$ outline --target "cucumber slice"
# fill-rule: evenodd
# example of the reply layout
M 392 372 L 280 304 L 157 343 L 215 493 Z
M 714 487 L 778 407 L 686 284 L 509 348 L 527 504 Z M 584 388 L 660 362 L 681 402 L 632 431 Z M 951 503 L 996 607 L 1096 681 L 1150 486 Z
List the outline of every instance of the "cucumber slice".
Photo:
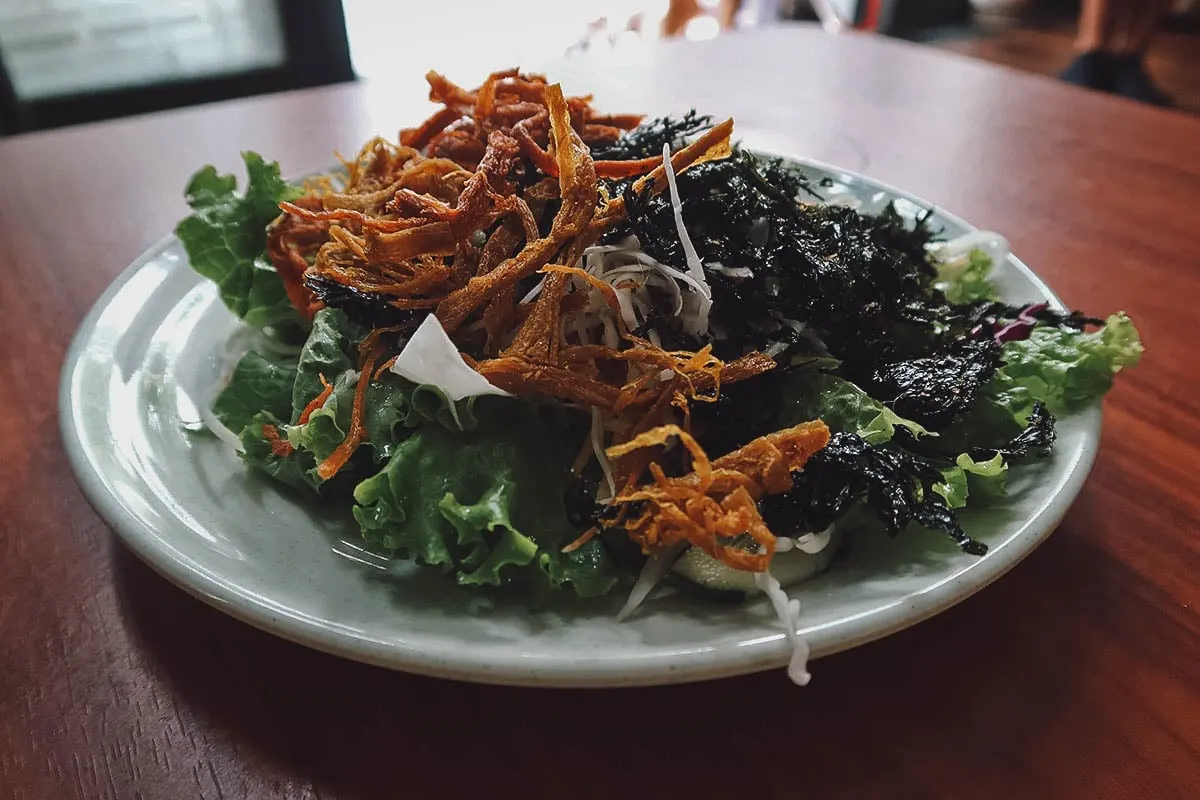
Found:
M 672 571 L 679 576 L 708 589 L 727 591 L 757 592 L 753 573 L 728 567 L 697 548 L 691 547 L 673 564 Z M 805 580 L 825 570 L 836 556 L 841 540 L 840 529 L 833 528 L 828 544 L 816 554 L 807 553 L 798 548 L 776 553 L 771 562 L 770 573 L 784 586 L 790 586 Z

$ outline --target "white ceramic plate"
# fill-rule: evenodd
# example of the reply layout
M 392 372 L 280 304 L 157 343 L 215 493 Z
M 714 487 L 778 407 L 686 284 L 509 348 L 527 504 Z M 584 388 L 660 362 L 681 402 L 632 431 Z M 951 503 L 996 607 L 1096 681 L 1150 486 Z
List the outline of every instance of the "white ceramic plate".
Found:
M 197 406 L 208 403 L 239 353 L 240 325 L 221 305 L 214 286 L 190 271 L 181 244 L 172 236 L 146 252 L 104 293 L 81 326 L 64 365 L 60 394 L 61 427 L 70 459 L 88 499 L 132 550 L 169 580 L 225 612 L 282 637 L 349 658 L 412 672 L 484 682 L 556 686 L 640 685 L 708 679 L 785 665 L 790 646 L 765 600 L 731 608 L 681 596 L 654 600 L 633 619 L 619 625 L 614 618 L 623 598 L 584 602 L 568 597 L 544 611 L 484 600 L 444 577 L 406 564 L 382 569 L 353 545 L 357 532 L 336 514 L 297 501 L 246 470 L 234 452 L 203 430 Z M 969 596 L 1011 568 L 1053 530 L 1082 486 L 1094 458 L 1102 416 L 1097 408 L 1061 421 L 1055 455 L 1038 465 L 1011 470 L 1012 501 L 1001 509 L 963 515 L 964 528 L 991 548 L 982 559 L 963 554 L 941 534 L 922 532 L 862 541 L 826 573 L 791 590 L 802 603 L 803 632 L 817 657 L 859 645 L 921 621 Z M 929 204 L 868 179 L 798 159 L 813 177 L 830 179 L 829 193 L 854 195 L 869 207 L 894 197 L 908 216 Z M 1012 258 L 997 270 L 1002 294 L 1012 302 L 1058 300 L 1026 266 Z M 936 213 L 932 222 L 953 237 L 972 228 L 952 215 Z

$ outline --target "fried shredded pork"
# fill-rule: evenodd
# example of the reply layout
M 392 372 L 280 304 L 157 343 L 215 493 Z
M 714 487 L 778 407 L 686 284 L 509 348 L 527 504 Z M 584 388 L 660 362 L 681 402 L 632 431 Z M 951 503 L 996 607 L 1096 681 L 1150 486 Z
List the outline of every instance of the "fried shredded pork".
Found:
M 624 217 L 625 196 L 605 181 L 624 180 L 629 191 L 650 196 L 668 188 L 663 157 L 594 161 L 590 149 L 614 143 L 642 121 L 639 115 L 597 113 L 588 97 L 570 97 L 544 77 L 508 69 L 493 73 L 476 89 L 465 89 L 437 72 L 428 72 L 429 98 L 441 107 L 420 125 L 400 131 L 398 144 L 375 137 L 353 159 L 342 159 L 346 178 L 310 180 L 301 199 L 280 204 L 282 214 L 268 230 L 268 255 L 297 311 L 307 320 L 324 305 L 340 307 L 372 328 L 361 351 L 350 433 L 316 471 L 327 480 L 344 467 L 367 435 L 363 422 L 368 385 L 391 365 L 410 332 L 432 312 L 471 366 L 493 384 L 516 395 L 546 397 L 594 409 L 611 457 L 619 458 L 613 502 L 626 509 L 626 530 L 648 552 L 685 540 L 739 569 L 763 569 L 774 549 L 774 539 L 755 508 L 758 498 L 791 487 L 791 475 L 828 437 L 820 422 L 779 432 L 711 462 L 690 433 L 690 403 L 716 401 L 723 386 L 751 378 L 775 367 L 774 359 L 756 351 L 726 363 L 714 356 L 709 345 L 668 351 L 633 323 L 630 300 L 603 276 L 584 267 L 584 253 Z M 669 160 L 676 174 L 702 161 L 729 156 L 733 120 L 727 120 L 676 147 Z M 677 435 L 692 455 L 693 473 L 667 479 L 655 456 L 669 437 Z M 325 402 L 332 388 L 326 387 L 304 410 L 305 419 Z M 757 552 L 730 543 L 744 533 L 760 546 Z M 648 469 L 654 483 L 638 485 Z
M 822 421 L 808 422 L 761 437 L 712 462 L 695 438 L 675 424 L 653 428 L 622 444 L 609 448 L 606 454 L 612 459 L 665 444 L 676 436 L 692 457 L 692 471 L 680 477 L 667 477 L 658 462 L 649 462 L 654 483 L 632 487 L 618 496 L 614 502 L 633 510 L 622 521 L 631 538 L 648 554 L 685 541 L 728 565 L 742 570 L 761 571 L 768 567 L 777 543 L 758 510 L 757 501 L 767 494 L 780 494 L 792 488 L 792 472 L 802 469 L 809 457 L 827 444 L 830 432 Z M 755 546 L 748 548 L 742 537 L 749 537 Z

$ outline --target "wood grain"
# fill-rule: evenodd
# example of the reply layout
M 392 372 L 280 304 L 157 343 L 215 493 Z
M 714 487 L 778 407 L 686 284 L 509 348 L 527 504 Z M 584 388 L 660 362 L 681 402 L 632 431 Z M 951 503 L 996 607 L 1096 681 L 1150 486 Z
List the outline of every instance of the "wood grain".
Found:
M 736 115 L 740 127 L 778 132 L 791 150 L 864 170 L 1008 235 L 1019 253 L 1071 304 L 1099 314 L 1126 308 L 1142 327 L 1149 355 L 1111 394 L 1096 470 L 1057 534 L 1010 575 L 971 600 L 915 629 L 816 663 L 814 685 L 796 691 L 780 673 L 654 690 L 549 692 L 464 685 L 385 672 L 303 649 L 239 624 L 166 584 L 122 548 L 77 490 L 56 432 L 55 394 L 60 363 L 73 329 L 108 282 L 184 212 L 180 190 L 191 170 L 207 162 L 232 170 L 238 149 L 257 149 L 299 172 L 425 112 L 416 87 L 340 87 L 246 101 L 0 141 L 0 385 L 6 387 L 0 446 L 0 798 L 365 798 L 472 795 L 608 798 L 616 796 L 1184 798 L 1200 786 L 1200 486 L 1200 381 L 1194 308 L 1200 294 L 1200 121 L 903 44 L 796 28 L 663 47 L 617 65 L 575 60 L 561 69 L 611 108 L 658 111 L 690 106 Z M 399 64 L 398 70 L 418 74 L 429 65 Z
M 973 31 L 967 35 L 950 34 L 929 42 L 935 47 L 995 63 L 1053 77 L 1066 68 L 1075 56 L 1076 25 L 1073 21 L 1038 27 L 1017 26 L 980 34 Z M 1165 30 L 1156 35 L 1146 59 L 1147 71 L 1172 99 L 1178 109 L 1200 115 L 1200 61 L 1195 56 L 1200 39 L 1195 31 L 1175 31 Z

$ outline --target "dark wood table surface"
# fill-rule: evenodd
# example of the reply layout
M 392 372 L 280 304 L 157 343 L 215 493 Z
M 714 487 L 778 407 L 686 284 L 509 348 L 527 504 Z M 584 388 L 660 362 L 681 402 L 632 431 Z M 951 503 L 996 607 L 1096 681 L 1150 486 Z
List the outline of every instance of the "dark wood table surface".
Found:
M 1136 317 L 1148 350 L 1142 366 L 1124 375 L 1108 399 L 1102 446 L 1089 482 L 1054 536 L 1012 573 L 963 604 L 904 633 L 816 663 L 809 688 L 792 689 L 781 672 L 663 689 L 558 691 L 484 687 L 409 676 L 345 661 L 279 640 L 206 607 L 138 563 L 85 502 L 68 467 L 57 429 L 55 397 L 61 361 L 74 328 L 107 284 L 184 213 L 181 186 L 199 164 L 237 169 L 239 149 L 258 149 L 294 173 L 330 161 L 330 150 L 352 151 L 369 133 L 389 133 L 426 113 L 419 78 L 428 64 L 406 64 L 398 47 L 396 85 L 330 87 L 0 141 L 0 746 L 0 798 L 363 798 L 476 795 L 608 798 L 621 796 L 1182 798 L 1200 796 L 1200 379 L 1196 309 L 1200 302 L 1200 119 L 1118 100 L 895 42 L 799 28 L 663 47 L 610 65 L 577 59 L 560 71 L 612 110 L 702 109 L 734 114 L 742 128 L 772 132 L 787 148 L 898 184 L 1011 239 L 1015 250 L 1072 305 L 1101 315 L 1122 308 Z M 493 64 L 462 64 L 450 74 L 472 82 Z

